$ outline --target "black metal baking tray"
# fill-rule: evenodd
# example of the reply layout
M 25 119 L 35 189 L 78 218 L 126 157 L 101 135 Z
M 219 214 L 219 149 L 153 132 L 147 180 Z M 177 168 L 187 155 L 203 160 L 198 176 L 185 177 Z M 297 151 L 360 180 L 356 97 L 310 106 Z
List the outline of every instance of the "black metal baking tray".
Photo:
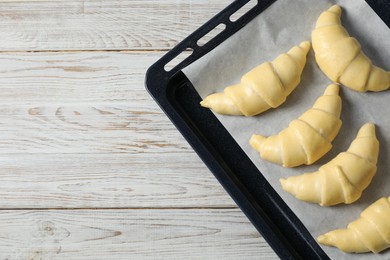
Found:
M 233 23 L 229 17 L 251 0 L 236 0 L 181 42 L 148 69 L 145 84 L 148 91 L 171 120 L 241 209 L 278 255 L 282 259 L 329 259 L 301 222 L 270 185 L 236 142 L 211 111 L 204 109 L 199 106 L 201 99 L 191 83 L 182 71 L 182 69 L 206 54 L 247 24 L 276 0 L 258 0 L 257 5 Z M 390 0 L 368 0 L 366 1 L 389 27 L 390 25 Z M 199 46 L 196 42 L 222 23 L 227 27 L 219 34 L 203 46 Z M 165 66 L 177 56 L 188 49 L 194 50 L 191 55 L 169 71 L 165 71 Z

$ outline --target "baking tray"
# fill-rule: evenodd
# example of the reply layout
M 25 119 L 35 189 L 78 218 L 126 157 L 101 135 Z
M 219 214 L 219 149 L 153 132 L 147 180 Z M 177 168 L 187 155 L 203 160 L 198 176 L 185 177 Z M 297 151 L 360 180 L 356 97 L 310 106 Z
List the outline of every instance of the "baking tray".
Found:
M 145 84 L 148 91 L 208 167 L 221 184 L 253 224 L 278 255 L 281 259 L 329 259 L 301 222 L 266 180 L 261 173 L 211 111 L 200 107 L 201 98 L 191 83 L 182 71 L 185 67 L 197 60 L 215 48 L 224 41 L 247 24 L 276 0 L 258 0 L 258 4 L 233 23 L 229 17 L 247 4 L 251 0 L 237 0 L 232 3 L 176 46 L 148 69 Z M 390 28 L 390 0 L 365 0 Z M 202 46 L 198 46 L 196 42 L 222 23 L 227 27 L 219 34 Z M 192 54 L 170 70 L 165 69 L 166 65 L 188 49 L 192 49 Z

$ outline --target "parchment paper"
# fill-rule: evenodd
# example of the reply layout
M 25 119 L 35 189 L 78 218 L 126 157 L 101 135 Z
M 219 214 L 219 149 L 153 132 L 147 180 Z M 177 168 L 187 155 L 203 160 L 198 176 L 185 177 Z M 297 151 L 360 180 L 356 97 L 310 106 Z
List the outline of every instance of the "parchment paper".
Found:
M 307 63 L 303 73 L 301 82 L 283 105 L 255 117 L 216 116 L 222 123 L 278 193 L 301 220 L 314 238 L 333 229 L 345 228 L 348 223 L 358 218 L 362 210 L 381 197 L 390 195 L 390 90 L 378 93 L 359 93 L 344 87 L 340 89 L 343 102 L 342 117 L 343 126 L 333 143 L 331 151 L 313 165 L 289 169 L 262 160 L 257 152 L 251 148 L 248 142 L 253 133 L 272 135 L 287 127 L 290 121 L 298 117 L 309 108 L 331 82 L 320 70 L 316 64 L 312 49 L 307 58 Z M 190 66 L 184 71 L 202 97 L 224 89 L 228 85 L 238 83 L 242 75 L 254 67 L 266 61 L 272 60 L 280 54 L 287 51 L 293 46 L 305 40 L 311 40 L 311 33 L 319 14 L 337 2 L 343 9 L 342 22 L 352 36 L 359 40 L 365 53 L 372 59 L 373 63 L 386 69 L 390 70 L 390 30 L 368 5 L 362 0 L 342 0 L 338 1 L 322 0 L 278 0 L 241 30 L 207 55 Z M 347 149 L 356 135 L 359 128 L 366 122 L 376 123 L 377 136 L 380 143 L 380 152 L 377 173 L 371 184 L 364 192 L 361 198 L 353 204 L 325 207 L 300 201 L 281 189 L 279 178 L 315 171 L 323 164 L 334 158 L 337 154 Z M 390 259 L 390 249 L 378 255 L 372 254 L 344 254 L 336 248 L 321 246 L 332 259 Z

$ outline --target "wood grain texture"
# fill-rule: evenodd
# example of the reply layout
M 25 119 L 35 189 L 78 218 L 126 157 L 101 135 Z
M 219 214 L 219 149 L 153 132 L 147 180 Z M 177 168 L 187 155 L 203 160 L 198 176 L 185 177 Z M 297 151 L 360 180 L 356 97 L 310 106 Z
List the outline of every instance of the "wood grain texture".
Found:
M 73 102 L 82 103 L 88 102 L 92 103 L 130 101 L 140 109 L 156 111 L 161 113 L 158 107 L 146 91 L 144 85 L 145 73 L 148 67 L 164 54 L 163 52 L 47 52 L 40 53 L 0 53 L 0 96 L 1 104 L 20 102 L 24 104 L 57 103 Z
M 133 154 L 88 154 L 84 155 L 56 154 L 0 155 L 0 208 L 14 209 L 19 208 L 175 208 L 192 208 L 235 207 L 235 204 L 208 170 L 194 153 L 172 153 L 168 152 L 154 155 L 145 153 Z
M 46 211 L 0 211 L 0 258 L 9 260 L 24 259 L 139 259 L 277 259 L 274 253 L 240 211 L 236 209 L 232 210 L 225 209 L 217 210 L 109 210 L 77 211 L 73 210 L 61 211 L 56 210 Z
M 21 50 L 128 50 L 141 49 L 145 50 L 168 49 L 172 47 L 232 2 L 232 0 L 165 0 L 161 1 L 149 0 L 135 1 L 112 0 L 46 1 L 0 1 L 0 51 Z
M 146 91 L 143 84 L 145 69 L 162 54 L 145 52 L 133 53 L 113 53 L 80 52 L 76 53 L 34 53 L 0 54 L 0 145 L 0 169 L 1 173 L 0 192 L 0 208 L 30 208 L 147 207 L 231 207 L 235 205 L 173 125 L 158 107 Z
M 150 156 L 161 153 L 187 153 L 193 151 L 190 147 L 164 114 L 145 111 L 129 101 L 129 105 L 117 106 L 113 105 L 75 104 L 59 104 L 52 106 L 30 106 L 18 108 L 28 115 L 20 116 L 0 116 L 0 154 L 36 153 L 43 154 L 59 153 L 64 154 L 122 153 L 129 154 L 145 153 Z M 13 105 L 14 111 L 19 109 Z
M 0 153 L 134 153 L 187 152 L 192 150 L 172 124 L 158 107 L 146 91 L 144 85 L 144 74 L 148 66 L 162 54 L 151 53 L 111 53 L 79 52 L 77 53 L 55 53 L 1 54 L 0 77 L 0 119 L 0 133 Z

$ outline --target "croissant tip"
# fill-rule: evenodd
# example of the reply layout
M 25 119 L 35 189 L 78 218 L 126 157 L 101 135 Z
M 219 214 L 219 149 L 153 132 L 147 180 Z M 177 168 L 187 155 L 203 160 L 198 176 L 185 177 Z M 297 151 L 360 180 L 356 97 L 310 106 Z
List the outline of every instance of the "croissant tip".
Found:
M 279 179 L 281 185 L 283 190 L 289 193 L 295 197 L 296 197 L 296 185 L 295 181 L 290 179 L 292 177 L 284 179 L 284 178 Z
M 210 108 L 210 104 L 207 99 L 205 99 L 201 101 L 200 104 L 201 106 L 206 108 Z
M 338 95 L 339 93 L 339 89 L 340 89 L 338 85 L 336 84 L 332 84 L 328 86 L 327 87 L 325 90 L 324 95 Z
M 326 234 L 324 235 L 320 235 L 317 239 L 318 242 L 325 245 L 331 245 L 331 239 Z
M 250 139 L 249 144 L 250 142 L 250 144 L 255 150 L 260 151 L 260 148 L 263 142 L 263 141 L 267 138 L 261 135 L 255 135 L 254 133 Z
M 300 43 L 299 46 L 299 47 L 303 49 L 305 53 L 308 53 L 309 49 L 310 51 L 311 43 L 308 41 L 304 41 Z
M 287 189 L 287 182 L 288 184 L 287 179 L 283 178 L 280 178 L 279 181 L 284 191 L 285 190 Z
M 357 135 L 358 137 L 367 136 L 374 136 L 375 134 L 375 125 L 372 123 L 367 123 L 363 125 L 360 129 Z
M 334 5 L 332 6 L 327 10 L 330 12 L 337 13 L 335 14 L 341 15 L 341 13 L 342 11 L 340 6 L 338 5 Z

